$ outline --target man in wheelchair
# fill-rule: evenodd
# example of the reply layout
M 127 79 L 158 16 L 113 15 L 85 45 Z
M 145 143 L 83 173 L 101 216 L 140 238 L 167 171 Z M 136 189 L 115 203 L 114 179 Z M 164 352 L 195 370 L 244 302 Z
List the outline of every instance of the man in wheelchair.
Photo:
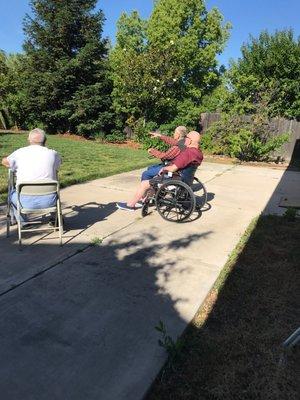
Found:
M 197 131 L 192 131 L 187 134 L 189 141 L 185 149 L 178 154 L 169 164 L 160 168 L 158 175 L 163 175 L 163 178 L 158 178 L 162 181 L 164 179 L 169 179 L 174 173 L 182 171 L 180 179 L 182 179 L 187 185 L 191 185 L 196 168 L 200 165 L 203 159 L 203 155 L 199 147 L 200 135 Z M 117 207 L 122 210 L 133 211 L 137 209 L 136 205 L 145 199 L 146 194 L 157 180 L 156 178 L 147 180 L 145 174 L 142 174 L 142 181 L 134 195 L 128 202 L 121 203 L 117 203 Z

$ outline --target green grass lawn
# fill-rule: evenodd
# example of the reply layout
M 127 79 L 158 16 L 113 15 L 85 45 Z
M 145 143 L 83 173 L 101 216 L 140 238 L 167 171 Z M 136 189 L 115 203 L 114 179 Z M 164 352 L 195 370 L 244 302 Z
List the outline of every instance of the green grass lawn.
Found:
M 257 223 L 253 222 L 233 253 L 199 311 L 181 339 L 175 360 L 167 363 L 156 380 L 146 400 L 295 400 L 299 398 L 299 347 L 283 351 L 282 343 L 299 325 L 299 276 L 300 254 L 300 220 L 290 221 L 286 218 L 269 216 L 260 218 Z
M 82 182 L 140 168 L 141 168 L 154 162 L 148 158 L 146 151 L 120 147 L 91 141 L 82 141 L 56 136 L 48 136 L 47 146 L 56 150 L 62 156 L 63 162 L 59 175 L 60 179 L 61 187 L 63 187 Z M 17 149 L 27 145 L 27 134 L 0 134 L 0 155 L 1 159 Z M 0 202 L 4 201 L 6 197 L 7 183 L 7 171 L 5 167 L 0 167 Z

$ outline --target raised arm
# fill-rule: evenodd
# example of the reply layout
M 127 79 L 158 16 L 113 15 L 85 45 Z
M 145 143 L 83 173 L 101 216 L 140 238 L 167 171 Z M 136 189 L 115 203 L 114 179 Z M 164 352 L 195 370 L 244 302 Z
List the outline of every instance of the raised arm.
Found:
M 172 137 L 166 135 L 162 135 L 161 134 L 160 139 L 163 141 L 167 144 L 171 146 L 176 146 L 178 142 L 177 140 Z
M 160 151 L 153 148 L 150 148 L 148 151 L 149 154 L 153 156 L 162 160 L 162 161 L 167 160 L 171 160 L 178 156 L 180 152 L 180 150 L 178 146 L 172 146 L 165 152 Z
M 164 135 L 159 132 L 150 132 L 150 135 L 153 137 L 159 138 L 167 144 L 171 146 L 176 146 L 178 142 L 177 140 L 172 137 L 165 135 Z

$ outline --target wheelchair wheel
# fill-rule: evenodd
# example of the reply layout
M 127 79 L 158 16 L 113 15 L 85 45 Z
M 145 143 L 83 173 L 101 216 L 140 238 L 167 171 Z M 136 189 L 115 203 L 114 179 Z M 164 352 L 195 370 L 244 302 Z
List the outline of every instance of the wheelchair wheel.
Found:
M 196 191 L 195 189 L 196 195 L 196 209 L 201 210 L 207 202 L 207 191 L 204 185 L 198 178 L 194 177 L 194 182 L 196 182 Z
M 192 214 L 195 209 L 196 203 L 194 194 L 192 190 L 188 185 L 181 181 L 175 180 L 171 180 L 162 184 L 158 191 L 157 190 L 155 201 L 157 209 L 162 218 L 168 221 L 173 222 L 181 222 L 185 220 Z

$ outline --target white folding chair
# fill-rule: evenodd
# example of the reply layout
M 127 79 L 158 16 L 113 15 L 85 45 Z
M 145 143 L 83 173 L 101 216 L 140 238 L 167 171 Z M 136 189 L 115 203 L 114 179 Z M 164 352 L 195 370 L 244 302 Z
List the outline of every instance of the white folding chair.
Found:
M 18 229 L 19 247 L 22 243 L 22 232 L 41 231 L 58 231 L 59 235 L 59 242 L 61 246 L 62 244 L 63 223 L 60 197 L 59 182 L 54 180 L 43 180 L 39 181 L 29 182 L 24 182 L 17 184 L 16 188 L 17 198 L 17 219 Z M 56 194 L 57 198 L 55 206 L 41 209 L 37 209 L 23 208 L 21 200 L 21 195 L 36 196 L 48 195 L 51 194 Z M 29 215 L 37 217 L 41 217 L 51 213 L 55 213 L 55 223 L 53 227 L 28 228 L 22 229 L 21 215 Z M 9 234 L 9 227 L 6 233 Z M 10 205 L 10 210 L 12 207 L 11 202 Z M 36 221 L 32 222 L 36 224 Z

